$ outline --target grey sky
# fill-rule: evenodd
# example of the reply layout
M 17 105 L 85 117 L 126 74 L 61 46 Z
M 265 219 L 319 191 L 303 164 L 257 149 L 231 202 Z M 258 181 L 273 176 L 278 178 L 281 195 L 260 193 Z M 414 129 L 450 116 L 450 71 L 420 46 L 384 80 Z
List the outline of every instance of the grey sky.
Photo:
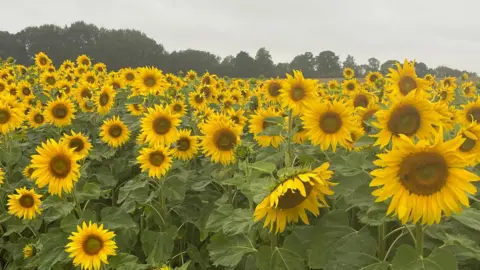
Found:
M 109 28 L 134 28 L 142 31 L 165 46 L 168 51 L 191 48 L 210 51 L 223 57 L 245 50 L 254 56 L 259 47 L 266 47 L 271 53 L 275 62 L 289 61 L 296 55 L 309 51 L 316 54 L 324 50 L 331 50 L 340 55 L 342 62 L 348 53 L 354 55 L 358 63 L 364 63 L 371 55 L 380 60 L 414 58 L 432 67 L 443 64 L 455 68 L 479 72 L 480 24 L 478 17 L 480 6 L 479 1 L 415 0 L 394 1 L 390 0 L 315 0 L 299 0 L 295 1 L 277 0 L 121 0 L 16 0 L 3 2 L 0 20 L 0 30 L 16 32 L 27 26 L 49 23 L 63 26 L 79 20 Z

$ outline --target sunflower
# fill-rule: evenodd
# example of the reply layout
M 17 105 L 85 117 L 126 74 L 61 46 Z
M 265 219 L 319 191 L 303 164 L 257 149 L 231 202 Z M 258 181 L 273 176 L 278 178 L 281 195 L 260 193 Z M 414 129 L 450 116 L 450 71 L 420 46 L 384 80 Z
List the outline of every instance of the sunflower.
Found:
M 480 126 L 476 122 L 472 122 L 472 123 L 464 128 L 456 135 L 466 140 L 460 146 L 458 150 L 460 155 L 464 157 L 466 160 L 470 161 L 470 165 L 475 166 L 480 160 Z
M 70 82 L 64 79 L 61 80 L 57 82 L 57 87 L 59 91 L 60 95 L 59 97 L 63 97 L 63 94 L 67 95 L 67 96 L 71 94 L 73 86 L 74 85 Z
M 370 72 L 366 75 L 365 80 L 369 86 L 376 86 L 376 84 L 377 80 L 382 78 L 383 77 L 381 73 L 379 72 Z
M 27 244 L 23 249 L 24 259 L 31 257 L 35 255 L 35 250 L 33 245 L 31 244 Z
M 233 105 L 237 103 L 232 96 L 228 95 L 222 101 L 221 106 L 223 111 L 227 113 L 234 111 Z
M 271 146 L 277 148 L 284 139 L 281 135 L 261 135 L 261 133 L 265 131 L 268 127 L 275 125 L 275 123 L 267 121 L 270 117 L 281 117 L 283 112 L 277 111 L 274 107 L 270 107 L 266 109 L 257 109 L 254 115 L 251 116 L 250 121 L 249 130 L 254 136 L 254 138 L 260 146 L 265 147 Z
M 6 81 L 0 79 L 0 94 L 6 91 L 7 91 L 8 85 L 6 82 Z
M 36 194 L 34 189 L 28 190 L 24 187 L 15 190 L 17 194 L 8 195 L 8 213 L 23 219 L 33 219 L 42 212 L 41 205 L 42 203 L 40 199 L 43 195 Z
M 46 122 L 51 123 L 58 127 L 66 126 L 71 124 L 71 120 L 75 118 L 74 112 L 75 114 L 75 108 L 73 103 L 69 99 L 64 97 L 65 98 L 58 98 L 55 100 L 48 102 L 45 112 L 45 118 Z
M 189 95 L 189 103 L 192 108 L 196 110 L 200 110 L 204 109 L 207 105 L 207 101 L 203 94 L 197 91 L 191 91 Z
M 143 172 L 148 170 L 149 177 L 156 178 L 158 179 L 166 174 L 172 165 L 172 151 L 166 147 L 162 145 L 158 144 L 151 147 L 146 147 L 140 150 L 140 154 L 137 158 L 138 165 L 140 163 L 141 171 Z
M 111 147 L 117 148 L 125 144 L 129 140 L 130 136 L 130 132 L 127 126 L 122 122 L 118 116 L 115 116 L 109 120 L 105 120 L 101 128 L 100 136 L 103 142 L 107 143 Z
M 122 70 L 121 76 L 122 76 L 125 83 L 125 84 L 129 85 L 133 85 L 136 79 L 137 74 L 136 73 L 134 69 L 130 68 L 126 68 Z
M 431 74 L 426 74 L 424 77 L 424 79 L 432 83 L 433 82 L 435 81 L 435 76 Z
M 139 88 L 140 93 L 147 94 L 151 94 L 156 95 L 157 93 L 161 93 L 166 89 L 164 88 L 165 84 L 161 71 L 156 68 L 152 67 L 147 67 L 143 68 L 140 68 L 134 84 L 133 84 L 138 90 Z
M 335 184 L 328 181 L 334 173 L 328 169 L 330 163 L 324 163 L 319 167 L 312 171 L 300 171 L 282 179 L 279 182 L 255 209 L 254 220 L 256 223 L 265 217 L 264 227 L 270 226 L 270 231 L 272 231 L 275 223 L 275 233 L 280 233 L 285 230 L 287 223 L 298 222 L 300 217 L 304 224 L 309 224 L 308 217 L 306 211 L 307 210 L 317 217 L 320 213 L 319 208 L 328 206 L 324 196 L 334 194 L 330 187 Z
M 328 84 L 328 89 L 332 91 L 333 90 L 337 90 L 340 86 L 339 82 L 336 80 L 330 80 L 329 82 L 328 80 L 327 86 Z
M 201 143 L 202 148 L 205 155 L 211 157 L 212 161 L 226 165 L 234 162 L 234 149 L 240 142 L 241 127 L 235 124 L 234 122 L 223 115 L 212 115 L 207 121 L 206 123 L 200 126 L 203 135 Z
M 40 81 L 44 87 L 48 90 L 55 88 L 58 78 L 57 74 L 48 72 L 44 72 L 46 73 L 42 73 L 40 77 Z
M 124 81 L 123 79 L 116 76 L 112 76 L 107 79 L 105 83 L 106 84 L 110 85 L 115 90 L 117 90 L 124 87 Z
M 443 102 L 436 102 L 434 103 L 433 104 L 433 108 L 440 116 L 441 114 L 441 119 L 437 119 L 440 121 L 440 125 L 437 124 L 437 126 L 442 126 L 445 131 L 449 131 L 453 129 L 456 123 L 455 123 L 457 112 L 455 106 L 447 106 L 449 105 Z
M 351 79 L 355 76 L 354 72 L 355 73 L 353 69 L 349 68 L 345 68 L 343 71 L 343 75 L 345 79 Z
M 80 109 L 84 112 L 94 112 L 95 110 L 95 101 L 92 99 L 85 98 L 81 100 L 78 105 L 79 105 Z
M 69 148 L 73 149 L 76 154 L 80 156 L 80 159 L 83 159 L 87 157 L 93 145 L 89 142 L 89 138 L 81 133 L 76 133 L 72 130 L 70 135 L 65 134 L 61 140 L 62 143 L 66 144 Z
M 343 93 L 347 94 L 348 95 L 352 95 L 356 93 L 356 92 L 360 90 L 360 86 L 357 81 L 356 79 L 350 79 L 348 80 L 344 80 L 342 83 Z
M 202 93 L 207 100 L 212 101 L 214 96 L 216 95 L 216 90 L 213 86 L 203 84 L 205 85 L 201 85 L 197 88 L 197 92 L 198 92 Z
M 115 101 L 115 97 L 116 93 L 110 85 L 104 85 L 98 94 L 95 99 L 95 105 L 99 114 L 104 114 L 108 113 L 111 109 Z
M 448 87 L 450 88 L 443 87 L 441 87 L 436 90 L 439 97 L 439 101 L 442 102 L 449 104 L 451 102 L 455 99 L 455 97 L 454 88 Z
M 230 110 L 228 113 L 229 118 L 237 125 L 243 128 L 246 123 L 247 118 L 243 115 L 245 115 L 245 111 L 242 109 L 238 109 L 240 110 Z
M 97 74 L 93 70 L 89 70 L 82 74 L 81 80 L 89 84 L 94 85 L 98 82 Z
M 37 128 L 41 126 L 45 123 L 45 118 L 41 109 L 37 108 L 32 108 L 29 112 L 27 116 L 28 121 L 30 126 L 33 128 Z
M 27 165 L 23 171 L 23 175 L 28 179 L 31 179 L 33 173 L 35 169 L 30 165 L 28 165 L 28 167 Z
M 301 118 L 307 131 L 306 135 L 314 145 L 320 145 L 321 150 L 326 150 L 331 146 L 333 151 L 336 151 L 337 143 L 344 147 L 348 146 L 351 140 L 351 132 L 356 126 L 352 108 L 343 101 L 333 101 L 326 101 L 320 104 L 312 104 L 305 112 Z
M 180 124 L 180 115 L 172 113 L 169 107 L 162 107 L 156 104 L 154 108 L 148 108 L 148 111 L 142 119 L 141 122 L 141 132 L 146 134 L 146 141 L 150 144 L 159 144 L 168 145 L 176 141 L 178 136 L 178 132 L 177 128 Z
M 372 123 L 372 125 L 380 130 L 380 132 L 371 136 L 378 138 L 375 144 L 384 147 L 389 143 L 391 139 L 395 142 L 401 133 L 409 137 L 417 137 L 420 139 L 427 139 L 435 132 L 433 125 L 442 117 L 433 108 L 432 103 L 415 94 L 415 92 L 411 92 L 410 94 L 393 102 L 389 109 L 381 110 L 376 113 L 377 121 Z
M 378 166 L 383 167 L 370 172 L 374 178 L 369 185 L 373 187 L 379 187 L 371 194 L 377 197 L 376 202 L 380 202 L 392 198 L 386 215 L 393 213 L 404 223 L 411 221 L 431 224 L 440 222 L 442 211 L 449 217 L 452 212 L 457 213 L 462 210 L 461 205 L 469 207 L 469 200 L 466 193 L 474 194 L 478 191 L 471 182 L 480 180 L 478 176 L 464 169 L 470 162 L 457 151 L 465 141 L 459 136 L 449 141 L 443 142 L 443 132 L 441 128 L 434 141 L 421 140 L 415 144 L 411 139 L 403 135 L 395 142 L 392 150 L 384 154 L 377 155 L 379 159 L 373 163 Z
M 91 61 L 89 57 L 87 55 L 83 54 L 83 55 L 78 56 L 76 60 L 77 65 L 79 66 L 83 66 L 87 67 L 91 65 Z
M 457 116 L 456 114 L 457 122 L 458 122 L 468 126 L 471 123 L 475 121 L 475 122 L 480 123 L 480 98 L 478 98 L 474 101 L 470 101 L 466 104 L 462 105 L 462 109 L 457 111 Z
M 143 114 L 145 110 L 145 108 L 143 104 L 130 104 L 126 105 L 127 109 L 130 114 L 135 116 L 139 116 Z
M 447 88 L 453 88 L 455 89 L 457 87 L 456 82 L 455 84 L 456 78 L 454 77 L 448 77 L 444 78 L 444 79 L 440 81 L 440 85 Z
M 80 82 L 75 89 L 75 100 L 79 103 L 84 99 L 92 99 L 94 95 L 93 89 L 93 85 L 89 84 L 85 82 Z
M 390 72 L 387 76 L 387 81 L 390 83 L 387 89 L 396 95 L 405 96 L 412 92 L 417 92 L 422 93 L 429 88 L 431 83 L 428 81 L 417 77 L 415 70 L 414 63 L 409 63 L 406 58 L 402 67 L 399 63 L 396 62 L 397 70 L 390 68 L 389 70 Z
M 50 66 L 52 63 L 51 59 L 44 53 L 42 52 L 40 52 L 35 55 L 35 64 L 40 68 L 44 68 Z
M 470 98 L 478 97 L 477 96 L 477 90 L 473 82 L 470 82 L 462 84 L 463 93 L 465 97 Z
M 101 63 L 96 63 L 93 67 L 93 68 L 96 72 L 101 74 L 102 73 L 106 73 L 107 71 L 107 69 L 106 64 L 99 62 Z
M 77 232 L 73 232 L 69 238 L 70 242 L 66 246 L 65 251 L 69 253 L 69 257 L 73 259 L 74 266 L 81 266 L 82 269 L 93 270 L 91 269 L 98 270 L 101 268 L 101 264 L 108 264 L 107 256 L 112 256 L 116 255 L 117 246 L 114 240 L 111 239 L 115 237 L 115 233 L 103 228 L 103 224 L 99 225 L 90 221 L 88 225 L 83 221 L 82 227 L 77 226 Z
M 375 114 L 376 112 L 380 110 L 380 107 L 375 103 L 370 103 L 366 108 L 362 107 L 358 107 L 357 106 L 356 111 L 360 120 L 361 120 L 363 129 L 366 133 L 370 133 L 371 131 L 371 127 L 365 123 L 369 121 L 370 121 Z
M 276 78 L 278 79 L 275 79 L 267 80 L 263 86 L 262 91 L 267 100 L 273 102 L 278 102 L 280 97 L 282 86 L 282 82 L 283 80 Z
M 190 160 L 195 156 L 198 151 L 198 143 L 197 136 L 192 136 L 190 130 L 182 129 L 183 130 L 179 130 L 179 136 L 175 144 L 175 147 L 173 151 L 173 156 L 178 159 L 183 160 Z
M 17 98 L 18 96 L 18 88 L 16 83 L 11 83 L 13 84 L 10 84 L 7 88 L 8 93 L 13 97 Z
M 214 77 L 212 76 L 214 75 L 210 75 L 209 72 L 207 72 L 202 76 L 201 80 L 201 84 L 211 85 L 215 85 L 216 81 Z
M 3 184 L 4 182 L 4 173 L 2 168 L 0 168 L 0 184 Z
M 357 108 L 361 107 L 366 108 L 370 105 L 375 103 L 376 101 L 376 96 L 373 94 L 369 92 L 362 89 L 360 89 L 354 93 L 352 93 L 350 101 L 351 105 L 355 108 Z
M 171 111 L 174 113 L 179 115 L 182 116 L 186 114 L 187 110 L 185 103 L 182 101 L 176 100 L 178 101 L 173 101 L 169 106 Z
M 22 125 L 24 118 L 24 114 L 21 109 L 22 108 L 13 108 L 8 104 L 0 99 L 0 134 L 6 134 L 18 128 Z
M 189 70 L 186 75 L 185 78 L 190 81 L 194 81 L 197 77 L 197 73 L 193 70 Z
M 17 87 L 19 96 L 23 99 L 25 100 L 29 100 L 34 98 L 35 97 L 33 93 L 31 84 L 25 81 L 22 81 L 18 83 Z
M 280 96 L 280 100 L 283 106 L 293 110 L 294 113 L 297 114 L 301 113 L 307 107 L 309 102 L 317 97 L 316 86 L 316 81 L 311 79 L 305 79 L 301 71 L 293 70 L 294 76 L 287 74 L 287 78 L 282 82 L 282 87 Z

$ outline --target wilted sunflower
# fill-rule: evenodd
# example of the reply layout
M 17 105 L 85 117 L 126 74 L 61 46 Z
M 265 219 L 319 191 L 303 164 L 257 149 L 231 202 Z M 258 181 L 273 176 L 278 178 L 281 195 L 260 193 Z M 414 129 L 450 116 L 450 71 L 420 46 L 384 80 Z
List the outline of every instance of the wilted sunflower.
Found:
M 396 141 L 401 133 L 409 137 L 416 137 L 420 139 L 428 139 L 436 130 L 432 127 L 440 120 L 441 116 L 433 108 L 432 103 L 413 92 L 404 97 L 393 101 L 393 102 L 389 109 L 377 111 L 376 115 L 377 121 L 372 123 L 372 125 L 380 130 L 380 132 L 372 136 L 378 138 L 375 144 L 384 147 L 391 141 L 389 140 Z
M 6 134 L 18 128 L 22 125 L 24 118 L 24 114 L 20 108 L 13 108 L 8 104 L 4 102 L 0 99 L 0 134 Z
M 181 124 L 180 115 L 171 112 L 170 108 L 166 107 L 162 107 L 156 104 L 154 108 L 148 108 L 148 111 L 141 120 L 141 132 L 146 134 L 146 140 L 149 144 L 156 145 L 156 144 L 169 145 L 177 140 L 178 136 L 178 131 L 177 127 Z
M 380 202 L 392 198 L 386 215 L 393 213 L 404 223 L 409 222 L 415 223 L 419 222 L 431 224 L 441 222 L 442 211 L 449 217 L 452 212 L 457 213 L 462 210 L 461 204 L 469 207 L 469 200 L 467 194 L 476 194 L 477 190 L 471 182 L 480 180 L 478 176 L 464 169 L 470 162 L 459 154 L 457 150 L 466 141 L 460 137 L 444 142 L 442 129 L 439 131 L 434 142 L 423 140 L 415 143 L 409 138 L 403 135 L 395 141 L 393 149 L 385 154 L 376 155 L 380 158 L 373 163 L 378 166 L 383 167 L 370 172 L 375 178 L 371 181 L 370 186 L 379 188 L 371 194 L 377 197 L 376 202 Z
M 52 63 L 51 59 L 44 53 L 42 52 L 40 52 L 35 55 L 35 64 L 40 68 L 44 68 L 50 66 Z
M 147 94 L 149 93 L 155 95 L 159 93 L 163 93 L 165 84 L 163 80 L 163 76 L 161 71 L 156 68 L 152 67 L 147 67 L 138 69 L 138 74 L 134 83 L 134 87 L 138 88 L 140 93 Z
M 100 136 L 103 142 L 107 143 L 111 147 L 117 148 L 125 144 L 129 140 L 130 136 L 130 132 L 127 126 L 122 122 L 118 116 L 114 116 L 114 117 L 108 120 L 104 121 L 104 122 L 101 128 Z
M 32 108 L 29 112 L 27 116 L 28 121 L 29 125 L 33 128 L 37 128 L 41 126 L 45 123 L 45 118 L 41 109 L 37 108 Z
M 191 135 L 191 131 L 190 130 L 182 129 L 183 130 L 179 130 L 179 136 L 175 144 L 175 146 L 173 150 L 173 156 L 178 159 L 183 160 L 190 160 L 195 156 L 198 151 L 198 141 L 197 136 L 195 136 Z
M 345 68 L 343 71 L 343 75 L 345 79 L 352 79 L 355 75 L 355 73 L 353 69 L 349 68 Z
M 189 103 L 192 108 L 196 110 L 200 110 L 204 109 L 207 105 L 207 101 L 204 95 L 204 94 L 201 93 L 197 91 L 191 91 L 189 95 Z
M 55 100 L 49 101 L 45 110 L 45 119 L 47 122 L 59 127 L 70 125 L 73 118 L 75 118 L 75 106 L 68 98 L 64 97 L 62 98 L 58 98 Z
M 87 67 L 91 65 L 91 61 L 89 57 L 87 55 L 83 54 L 83 55 L 78 56 L 76 60 L 77 65 L 80 66 L 85 66 Z
M 281 105 L 290 109 L 292 109 L 295 114 L 298 114 L 308 107 L 308 103 L 313 99 L 317 98 L 316 85 L 316 81 L 312 79 L 305 79 L 301 71 L 295 70 L 293 72 L 294 76 L 289 75 L 291 74 L 286 74 L 287 78 L 282 82 L 282 87 L 280 97 Z
M 334 194 L 330 187 L 335 184 L 328 181 L 334 173 L 327 168 L 329 168 L 329 163 L 324 163 L 319 167 L 312 171 L 300 171 L 282 179 L 279 182 L 255 209 L 254 220 L 256 223 L 265 217 L 264 227 L 270 226 L 270 231 L 272 231 L 275 223 L 275 233 L 280 233 L 284 231 L 287 224 L 293 222 L 297 223 L 300 218 L 306 224 L 310 224 L 305 210 L 307 210 L 317 217 L 320 213 L 319 208 L 328 206 L 324 196 Z
M 8 195 L 8 213 L 23 219 L 33 219 L 42 212 L 41 205 L 42 203 L 40 199 L 43 195 L 36 194 L 34 189 L 28 190 L 24 187 L 15 190 L 17 194 L 12 194 Z
M 282 112 L 278 111 L 273 107 L 270 107 L 265 109 L 259 109 L 251 116 L 250 121 L 249 130 L 254 136 L 254 138 L 260 146 L 265 147 L 271 146 L 277 148 L 284 139 L 280 134 L 276 135 L 261 135 L 268 127 L 276 125 L 280 127 L 284 126 L 282 122 L 280 126 L 268 118 L 280 118 L 283 123 Z
M 353 95 L 360 89 L 360 85 L 358 83 L 356 79 L 350 79 L 348 80 L 344 80 L 342 83 L 343 93 L 347 94 L 348 95 Z
M 269 101 L 274 102 L 280 101 L 279 100 L 281 92 L 280 91 L 282 88 L 282 80 L 277 78 L 278 79 L 275 79 L 267 80 L 263 86 L 262 90 L 265 98 Z
M 89 142 L 89 138 L 81 133 L 82 132 L 76 133 L 75 131 L 71 131 L 71 135 L 69 135 L 65 134 L 61 140 L 62 143 L 66 144 L 69 148 L 73 149 L 76 154 L 80 156 L 81 160 L 87 157 L 93 145 Z
M 73 152 L 75 151 L 66 145 L 57 143 L 54 139 L 49 139 L 47 142 L 36 148 L 38 154 L 32 156 L 32 162 L 31 166 L 35 169 L 32 175 L 32 179 L 34 179 L 38 187 L 42 188 L 48 185 L 48 192 L 51 194 L 61 196 L 62 194 L 62 190 L 67 193 L 71 193 L 74 183 L 78 181 L 80 174 L 79 170 L 80 166 L 77 162 L 81 157 Z
M 70 242 L 66 246 L 65 251 L 69 253 L 69 257 L 73 259 L 73 263 L 76 267 L 80 265 L 82 269 L 93 270 L 91 269 L 98 270 L 101 268 L 101 264 L 108 264 L 107 256 L 112 256 L 116 255 L 117 246 L 114 240 L 111 239 L 115 236 L 115 233 L 103 228 L 103 225 L 98 225 L 89 221 L 88 227 L 84 221 L 81 227 L 77 225 L 77 232 L 73 232 L 69 238 Z
M 351 131 L 357 126 L 353 114 L 353 108 L 349 106 L 343 101 L 325 101 L 322 103 L 313 103 L 304 113 L 302 120 L 307 131 L 306 135 L 314 145 L 320 145 L 321 150 L 326 150 L 331 146 L 333 151 L 336 151 L 337 143 L 344 147 L 349 146 L 348 142 L 351 141 Z
M 376 86 L 376 84 L 377 80 L 382 78 L 383 77 L 381 73 L 379 72 L 370 72 L 366 75 L 365 79 L 366 83 L 371 86 Z
M 462 123 L 465 125 L 468 125 L 474 121 L 478 123 L 480 123 L 480 98 L 478 98 L 474 101 L 470 101 L 466 104 L 462 105 L 462 109 L 457 111 L 457 122 Z
M 480 125 L 473 121 L 471 124 L 465 127 L 459 132 L 457 136 L 459 136 L 465 140 L 460 146 L 458 150 L 460 155 L 464 157 L 466 160 L 470 161 L 470 165 L 475 166 L 480 160 Z
M 226 165 L 233 163 L 235 158 L 234 153 L 234 149 L 240 142 L 241 127 L 237 125 L 232 121 L 223 115 L 212 115 L 207 121 L 206 123 L 200 126 L 201 131 L 204 135 L 202 138 L 201 145 L 205 155 L 211 157 L 212 161 Z
M 24 259 L 31 257 L 35 255 L 35 250 L 33 245 L 31 244 L 27 244 L 23 249 Z
M 159 144 L 149 147 L 145 147 L 140 150 L 140 154 L 137 158 L 137 161 L 140 166 L 142 172 L 149 170 L 148 171 L 149 177 L 155 178 L 159 178 L 165 175 L 172 166 L 172 152 L 169 148 Z
M 390 72 L 387 76 L 387 81 L 390 82 L 388 89 L 390 91 L 395 95 L 404 96 L 408 95 L 411 92 L 416 92 L 422 94 L 428 89 L 431 83 L 428 81 L 417 77 L 415 70 L 414 63 L 409 63 L 406 58 L 402 67 L 399 63 L 396 63 L 397 70 L 390 68 L 389 70 Z
M 98 94 L 95 99 L 95 105 L 97 108 L 97 112 L 100 114 L 104 114 L 109 113 L 115 101 L 115 97 L 116 93 L 110 85 L 104 85 Z

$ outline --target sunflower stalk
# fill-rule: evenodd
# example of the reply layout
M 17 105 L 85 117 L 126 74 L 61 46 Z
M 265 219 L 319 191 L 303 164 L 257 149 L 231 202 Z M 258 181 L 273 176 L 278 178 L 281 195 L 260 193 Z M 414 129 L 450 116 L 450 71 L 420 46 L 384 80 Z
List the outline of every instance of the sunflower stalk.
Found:
M 378 227 L 378 257 L 381 261 L 385 257 L 386 251 L 386 229 L 386 225 L 388 224 L 384 223 L 379 226 Z
M 293 154 L 291 140 L 292 142 L 292 135 L 293 119 L 292 110 L 289 110 L 288 115 L 288 125 L 287 144 L 287 150 L 285 164 L 286 162 L 287 167 L 291 167 L 293 164 Z
M 417 252 L 420 256 L 423 256 L 424 240 L 424 232 L 423 227 L 421 223 L 417 223 L 415 229 L 416 240 L 415 244 Z

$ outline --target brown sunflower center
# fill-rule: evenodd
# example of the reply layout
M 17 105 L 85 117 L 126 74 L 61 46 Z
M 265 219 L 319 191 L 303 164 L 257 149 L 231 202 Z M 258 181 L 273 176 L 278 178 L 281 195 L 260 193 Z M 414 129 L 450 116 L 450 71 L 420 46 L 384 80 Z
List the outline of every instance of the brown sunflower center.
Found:
M 113 82 L 112 85 L 112 87 L 116 90 L 120 88 L 120 84 L 116 82 Z
M 467 96 L 470 92 L 470 88 L 468 87 L 466 87 L 464 91 L 464 92 Z
M 339 114 L 334 112 L 327 112 L 321 117 L 320 122 L 320 127 L 325 133 L 332 134 L 338 131 L 342 126 L 342 120 Z
M 62 119 L 66 117 L 68 113 L 68 109 L 65 105 L 61 104 L 58 104 L 53 107 L 52 112 L 53 116 L 58 119 Z
M 399 86 L 400 92 L 404 95 L 406 95 L 413 90 L 417 88 L 417 84 L 414 78 L 413 78 L 409 76 L 405 76 L 401 78 L 399 82 Z
M 209 98 L 211 94 L 211 90 L 210 87 L 206 86 L 204 86 L 203 88 L 202 86 L 201 93 L 203 93 L 207 99 L 208 98 Z
M 158 151 L 155 151 L 149 154 L 149 160 L 152 165 L 158 167 L 163 164 L 164 160 L 165 160 L 165 156 L 162 152 Z
M 446 100 L 448 95 L 447 92 L 448 91 L 442 91 L 440 94 L 440 96 L 442 100 Z
M 90 256 L 98 254 L 102 249 L 103 247 L 103 240 L 98 237 L 99 236 L 93 235 L 89 235 L 85 241 L 83 243 L 83 251 Z
M 70 140 L 69 144 L 69 148 L 73 148 L 75 152 L 79 152 L 83 150 L 85 146 L 83 140 L 79 138 L 74 138 Z
M 183 106 L 177 103 L 175 105 L 174 103 L 173 110 L 173 111 L 178 112 L 176 113 L 181 112 L 182 112 Z
M 141 109 L 139 105 L 140 104 L 133 104 L 133 108 L 137 111 L 140 111 Z
M 467 113 L 467 120 L 471 122 L 473 117 L 473 120 L 479 122 L 480 120 L 480 107 L 474 107 L 470 109 L 469 109 Z
M 91 62 L 87 59 L 83 59 L 81 63 L 84 65 L 88 66 L 90 63 Z
M 69 158 L 67 156 L 63 155 L 57 155 L 51 159 L 50 164 L 49 163 L 50 170 L 53 175 L 58 178 L 63 178 L 67 177 L 71 170 L 71 162 Z
M 35 169 L 33 168 L 29 168 L 27 172 L 30 177 L 33 173 Z
M 348 83 L 346 86 L 347 90 L 351 91 L 355 90 L 355 84 L 353 83 Z
M 370 82 L 374 82 L 378 79 L 377 75 L 371 75 L 370 78 Z
M 29 194 L 24 194 L 19 198 L 19 202 L 22 207 L 25 208 L 30 208 L 34 206 L 34 198 Z
M 26 96 L 30 95 L 31 94 L 31 90 L 27 87 L 25 87 L 22 89 L 22 93 Z
M 109 135 L 114 138 L 117 138 L 121 136 L 123 132 L 123 128 L 119 125 L 115 124 L 116 125 L 112 125 L 108 130 Z
M 292 100 L 295 101 L 299 101 L 306 97 L 306 92 L 303 86 L 298 84 L 293 86 L 292 86 L 290 94 Z
M 88 98 L 88 99 L 92 98 L 92 91 L 91 93 L 90 89 L 83 89 L 81 93 L 81 97 L 84 98 Z
M 177 149 L 180 151 L 186 151 L 190 149 L 190 140 L 187 138 L 180 138 L 177 143 Z
M 400 134 L 404 134 L 410 136 L 416 133 L 419 128 L 421 123 L 421 119 L 419 111 L 415 107 L 411 105 L 405 105 L 393 111 L 390 118 L 388 122 L 388 129 L 396 135 Z
M 134 76 L 132 73 L 127 73 L 125 76 L 126 80 L 129 81 L 133 81 L 135 77 Z
M 189 79 L 191 80 L 195 79 L 195 74 L 189 74 Z
M 99 98 L 99 102 L 101 106 L 103 106 L 107 105 L 110 99 L 110 98 L 109 94 L 105 93 L 102 93 Z
M 45 120 L 42 114 L 36 114 L 33 119 L 35 120 L 33 121 L 37 124 L 42 124 Z
M 194 98 L 195 102 L 199 104 L 201 104 L 204 100 L 202 96 L 200 95 L 196 95 Z
M 232 150 L 235 146 L 237 142 L 237 138 L 235 134 L 231 130 L 227 129 L 224 128 L 217 131 L 214 135 L 214 140 L 215 146 L 219 149 L 223 151 L 227 151 Z
M 450 80 L 445 80 L 444 82 L 444 86 L 448 86 L 447 87 L 451 86 L 451 84 Z
M 275 97 L 279 96 L 280 95 L 280 91 L 281 87 L 280 83 L 276 82 L 272 82 L 269 86 L 268 91 L 270 96 Z
M 211 81 L 210 77 L 206 76 L 208 77 L 204 77 L 202 80 L 202 83 L 209 85 L 211 82 Z
M 346 70 L 345 73 L 348 77 L 349 76 L 351 75 L 351 70 Z
M 462 137 L 466 139 L 465 140 L 461 146 L 460 146 L 459 150 L 462 152 L 469 152 L 474 148 L 476 144 L 476 140 L 474 140 L 465 136 Z
M 153 121 L 153 127 L 154 131 L 158 134 L 164 134 L 168 132 L 172 126 L 172 124 L 170 120 L 167 118 L 162 116 L 157 118 Z
M 86 80 L 87 80 L 87 82 L 91 83 L 95 83 L 96 80 L 94 76 L 88 76 Z
M 279 199 L 277 208 L 284 209 L 290 209 L 295 207 L 302 203 L 309 195 L 313 189 L 313 186 L 308 183 L 301 182 L 304 186 L 306 193 L 306 197 L 302 196 L 300 192 L 298 190 L 294 192 L 290 189 L 286 192 L 280 197 L 277 199 Z
M 46 78 L 46 81 L 48 85 L 54 85 L 56 82 L 55 78 L 52 76 L 50 76 Z
M 10 120 L 11 116 L 10 112 L 6 110 L 0 110 L 0 124 L 4 124 L 8 122 Z
M 239 124 L 240 122 L 240 120 L 238 116 L 234 115 L 233 116 L 232 115 L 230 119 L 236 124 Z
M 367 96 L 363 94 L 360 94 L 356 96 L 354 100 L 354 107 L 362 107 L 366 108 L 368 105 L 368 100 Z
M 40 64 L 42 65 L 46 65 L 47 63 L 47 59 L 43 57 L 42 56 L 39 60 Z
M 400 165 L 399 174 L 400 182 L 411 192 L 418 195 L 430 195 L 440 190 L 445 185 L 448 175 L 448 169 L 446 161 L 440 154 L 432 152 L 420 152 L 410 155 L 405 158 Z
M 4 84 L 2 83 L 0 83 L 0 92 L 3 92 L 5 89 L 6 88 Z
M 15 96 L 16 96 L 17 92 L 17 89 L 15 88 L 11 88 L 9 91 L 10 95 Z
M 144 79 L 144 85 L 148 87 L 152 87 L 155 86 L 156 82 L 156 79 L 152 76 L 146 76 Z
M 233 105 L 231 101 L 228 100 L 224 102 L 224 107 L 227 108 L 231 108 Z

